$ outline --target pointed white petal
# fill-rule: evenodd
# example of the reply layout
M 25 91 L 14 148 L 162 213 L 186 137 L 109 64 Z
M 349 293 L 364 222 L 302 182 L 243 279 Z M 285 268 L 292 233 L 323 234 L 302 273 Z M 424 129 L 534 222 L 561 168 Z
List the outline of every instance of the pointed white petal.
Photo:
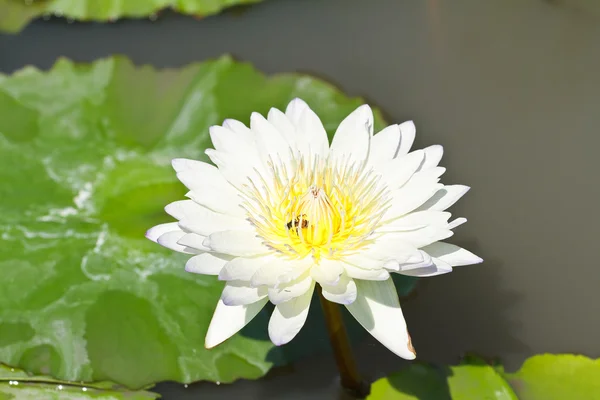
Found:
M 388 232 L 411 231 L 427 227 L 431 225 L 437 227 L 447 227 L 449 219 L 451 215 L 450 212 L 425 210 L 411 213 L 390 222 L 378 229 L 377 231 Z
M 226 231 L 216 232 L 207 237 L 204 241 L 204 245 L 216 252 L 240 257 L 259 255 L 269 253 L 269 250 L 262 244 L 261 240 L 257 237 L 255 232 L 243 230 L 228 230 Z
M 434 194 L 429 200 L 419 207 L 419 210 L 437 210 L 441 211 L 445 210 L 451 206 L 463 196 L 470 188 L 470 187 L 462 185 L 446 185 Z
M 400 145 L 397 153 L 397 157 L 399 157 L 408 154 L 413 144 L 415 138 L 416 132 L 416 128 L 413 121 L 407 121 L 399 125 L 399 128 L 401 132 L 401 136 Z
M 443 242 L 437 242 L 423 248 L 428 254 L 447 263 L 451 266 L 461 266 L 481 263 L 483 259 L 468 251 L 455 245 Z
M 356 281 L 358 295 L 354 302 L 346 306 L 349 311 L 366 330 L 391 351 L 403 358 L 411 360 L 415 358 L 416 354 L 411 344 L 406 325 L 393 282 L 391 278 L 385 281 Z
M 437 184 L 418 186 L 407 183 L 406 185 L 399 189 L 392 192 L 393 198 L 390 207 L 386 212 L 382 220 L 385 221 L 389 221 L 405 215 L 413 211 L 421 210 L 420 206 L 433 196 L 437 191 L 444 186 L 441 184 Z
M 301 296 L 305 293 L 312 287 L 313 281 L 309 274 L 304 274 L 302 277 L 292 282 L 285 284 L 278 285 L 277 288 L 269 288 L 268 293 L 270 301 L 274 304 L 279 304 L 286 301 L 290 300 L 293 298 Z
M 218 275 L 226 264 L 231 258 L 230 256 L 214 253 L 203 253 L 190 258 L 185 265 L 185 270 L 192 273 L 210 275 Z
M 420 277 L 430 277 L 434 276 L 448 273 L 452 271 L 452 267 L 447 263 L 439 259 L 432 258 L 432 264 L 426 267 L 406 269 L 399 271 L 400 274 L 409 276 Z
M 347 275 L 352 278 L 356 279 L 365 280 L 373 280 L 378 281 L 387 280 L 390 276 L 388 271 L 384 269 L 366 269 L 360 268 L 348 263 L 344 263 L 344 269 Z
M 221 299 L 225 305 L 230 306 L 245 305 L 254 303 L 266 297 L 267 295 L 267 289 L 264 287 L 251 287 L 248 282 L 236 281 L 229 281 L 225 286 L 221 295 Z
M 442 228 L 431 225 L 420 229 L 408 231 L 387 233 L 396 241 L 411 247 L 417 249 L 435 242 L 446 239 L 452 236 L 453 232 L 446 228 Z M 415 262 L 415 260 L 404 260 L 396 259 L 400 262 Z
M 322 123 L 316 114 L 303 100 L 296 98 L 289 103 L 286 110 L 286 114 L 292 124 L 295 126 L 297 134 L 303 138 L 297 142 L 298 145 L 305 144 L 307 148 L 297 147 L 305 154 L 317 155 L 322 159 L 326 158 L 329 150 L 329 143 L 327 135 Z
M 395 190 L 400 188 L 409 181 L 409 180 L 417 170 L 424 160 L 425 153 L 421 150 L 417 150 L 406 155 L 394 159 L 381 167 L 382 171 L 382 178 L 389 188 L 391 190 Z
M 281 111 L 275 108 L 271 108 L 268 114 L 267 119 L 280 133 L 291 147 L 297 149 L 298 134 L 296 133 L 296 129 L 288 117 Z
M 205 340 L 205 347 L 209 349 L 221 343 L 239 331 L 254 318 L 267 302 L 269 298 L 265 298 L 252 304 L 236 306 L 226 306 L 220 299 L 211 320 Z
M 321 259 L 318 264 L 316 264 L 312 267 L 310 272 L 313 279 L 321 284 L 327 284 L 334 285 L 338 282 L 340 277 L 344 271 L 343 267 L 342 262 L 338 261 L 325 259 Z
M 295 337 L 304 325 L 308 314 L 314 288 L 314 282 L 312 282 L 310 288 L 302 295 L 277 305 L 270 319 L 268 329 L 270 339 L 275 345 L 279 346 L 287 343 Z
M 357 288 L 356 284 L 353 279 L 349 277 L 344 273 L 340 278 L 339 282 L 335 285 L 331 285 L 321 284 L 323 297 L 330 301 L 341 304 L 349 304 L 355 301 L 357 296 Z
M 254 112 L 251 116 L 251 130 L 255 131 L 258 151 L 262 161 L 266 166 L 270 162 L 274 162 L 278 164 L 281 161 L 287 164 L 290 158 L 290 146 L 286 140 L 276 128 L 259 113 Z
M 440 145 L 433 145 L 424 149 L 425 154 L 424 161 L 419 170 L 422 171 L 432 168 L 437 167 L 443 155 L 443 147 Z
M 174 159 L 172 162 L 173 168 L 176 170 L 178 179 L 187 187 L 191 190 L 201 190 L 207 186 L 223 187 L 227 187 L 227 183 L 223 176 L 215 166 L 204 162 L 185 159 Z
M 401 136 L 401 132 L 398 125 L 390 125 L 373 136 L 371 143 L 370 153 L 368 157 L 368 165 L 377 168 L 382 165 L 384 165 L 396 157 L 400 144 Z
M 274 262 L 274 257 L 270 255 L 265 256 L 251 257 L 238 257 L 225 264 L 219 275 L 219 280 L 229 281 L 234 280 L 251 281 L 253 275 L 263 266 Z
M 432 258 L 429 254 L 422 250 L 419 250 L 422 256 L 422 261 L 418 262 L 410 263 L 388 263 L 386 266 L 387 269 L 391 271 L 400 273 L 404 273 L 408 271 L 419 269 L 432 266 L 434 263 Z
M 201 205 L 192 200 L 183 200 L 171 203 L 165 207 L 165 211 L 172 216 L 180 220 L 178 225 L 185 230 L 193 232 L 202 235 L 207 236 L 217 231 L 240 229 L 250 229 L 251 225 L 245 220 L 239 217 L 235 217 L 221 213 L 216 212 Z
M 246 218 L 246 212 L 241 205 L 241 198 L 239 194 L 229 183 L 230 189 L 226 191 L 219 190 L 218 188 L 207 186 L 202 190 L 191 191 L 186 194 L 186 196 L 198 204 L 209 209 L 222 214 L 234 216 L 238 218 Z
M 467 219 L 463 217 L 459 217 L 452 221 L 448 224 L 448 229 L 453 229 L 467 222 Z
M 282 284 L 288 283 L 298 278 L 306 272 L 314 263 L 312 257 L 308 256 L 301 260 L 288 260 L 275 257 L 272 258 L 272 262 L 266 263 L 260 267 L 252 277 L 251 282 L 253 286 L 265 285 L 272 288 L 275 288 Z
M 198 254 L 200 249 L 196 249 L 188 246 L 179 242 L 186 234 L 184 231 L 181 230 L 177 231 L 168 232 L 163 234 L 157 239 L 157 243 L 165 247 L 175 251 L 187 254 Z
M 151 228 L 146 232 L 145 237 L 154 242 L 157 242 L 158 238 L 162 235 L 168 232 L 181 231 L 180 227 L 179 227 L 177 222 L 171 222 L 173 223 L 168 223 L 157 225 Z
M 371 108 L 367 105 L 362 105 L 345 118 L 339 125 L 333 138 L 330 150 L 331 155 L 335 160 L 339 160 L 345 162 L 353 162 L 362 163 L 367 159 L 369 152 L 370 142 L 373 132 L 373 114 Z
M 211 126 L 209 129 L 211 139 L 214 149 L 220 152 L 236 154 L 240 155 L 246 153 L 250 147 L 254 147 L 254 138 L 251 131 L 238 121 L 233 122 L 229 121 L 227 126 L 233 126 L 238 132 L 223 126 Z M 245 128 L 241 128 L 242 125 Z
M 193 233 L 186 233 L 177 240 L 177 244 L 187 247 L 199 250 L 200 251 L 209 251 L 211 248 L 206 247 L 203 243 L 206 238 L 205 236 L 200 235 Z

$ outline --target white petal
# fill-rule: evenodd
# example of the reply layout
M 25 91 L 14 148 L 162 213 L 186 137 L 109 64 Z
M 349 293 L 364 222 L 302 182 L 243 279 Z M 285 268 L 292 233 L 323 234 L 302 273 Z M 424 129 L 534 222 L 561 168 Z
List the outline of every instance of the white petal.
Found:
M 262 161 L 267 165 L 271 160 L 277 162 L 281 161 L 287 164 L 291 156 L 290 147 L 287 141 L 277 129 L 259 113 L 254 112 L 251 116 L 251 130 L 255 131 L 258 151 Z
M 293 298 L 298 297 L 302 295 L 308 291 L 313 285 L 313 281 L 309 274 L 305 274 L 304 276 L 295 281 L 285 284 L 280 285 L 276 288 L 269 288 L 268 293 L 270 301 L 274 304 L 279 304 L 283 302 L 291 300 Z
M 403 187 L 393 192 L 392 191 L 393 197 L 390 208 L 386 212 L 382 220 L 386 222 L 407 214 L 413 211 L 421 210 L 420 206 L 424 204 L 429 199 L 440 189 L 444 186 L 441 184 L 437 184 L 418 186 L 412 185 L 409 183 Z
M 237 229 L 250 229 L 251 225 L 245 220 L 239 217 L 235 217 L 221 213 L 219 213 L 200 205 L 192 200 L 183 200 L 171 203 L 165 207 L 165 211 L 172 216 L 180 220 L 179 226 L 185 230 L 193 232 L 202 235 L 207 236 L 217 231 Z
M 373 132 L 373 114 L 371 108 L 367 105 L 362 105 L 345 118 L 339 125 L 333 138 L 330 150 L 331 155 L 335 160 L 339 160 L 345 162 L 355 162 L 362 163 L 367 159 L 369 152 L 370 142 Z
M 186 196 L 198 204 L 216 212 L 241 218 L 246 217 L 246 212 L 241 205 L 241 198 L 239 194 L 229 183 L 230 189 L 225 191 L 214 187 L 208 186 L 202 190 L 191 191 L 186 194 Z
M 232 230 L 228 230 L 226 231 L 216 232 L 207 237 L 204 241 L 204 245 L 216 252 L 236 256 L 252 256 L 269 253 L 269 251 L 262 243 L 254 231 Z
M 330 301 L 341 304 L 349 304 L 355 301 L 357 296 L 357 288 L 356 284 L 353 279 L 344 274 L 340 278 L 339 282 L 335 285 L 331 285 L 321 284 L 323 297 Z
M 162 235 L 168 232 L 181 231 L 180 227 L 179 227 L 177 222 L 171 222 L 173 223 L 168 223 L 157 225 L 151 228 L 146 232 L 145 237 L 154 242 L 157 242 L 158 238 Z
M 308 256 L 301 260 L 288 260 L 276 257 L 273 257 L 273 261 L 265 264 L 258 269 L 252 277 L 251 282 L 253 286 L 265 285 L 272 288 L 276 288 L 281 284 L 290 282 L 298 278 L 314 264 L 312 257 Z
M 186 232 L 179 230 L 175 231 L 167 232 L 158 237 L 157 243 L 165 247 L 175 251 L 187 254 L 198 254 L 200 249 L 195 249 L 190 247 L 185 244 L 179 243 L 182 237 L 186 236 Z
M 281 111 L 275 108 L 271 108 L 268 114 L 267 119 L 280 133 L 291 147 L 296 149 L 298 147 L 297 143 L 299 138 L 295 127 L 287 116 Z
M 424 228 L 430 225 L 438 227 L 447 227 L 449 219 L 451 215 L 449 212 L 425 210 L 411 213 L 392 221 L 378 229 L 378 231 L 389 232 L 396 231 L 410 231 Z
M 186 233 L 180 237 L 177 241 L 178 245 L 184 246 L 202 251 L 208 251 L 211 249 L 206 247 L 203 243 L 206 238 L 205 236 L 200 235 L 193 233 Z M 159 237 L 159 242 L 161 239 Z
M 462 185 L 446 185 L 440 190 L 435 193 L 429 200 L 419 207 L 419 210 L 437 210 L 441 211 L 445 210 L 451 206 L 463 196 L 470 188 L 470 187 Z
M 221 271 L 219 275 L 219 280 L 223 280 L 228 281 L 232 280 L 251 281 L 253 275 L 263 266 L 274 262 L 274 257 L 270 256 L 246 257 L 241 257 L 235 258 L 226 264 Z
M 231 153 L 241 155 L 246 153 L 249 147 L 254 147 L 254 138 L 252 132 L 239 121 L 231 120 L 233 121 L 228 121 L 228 126 L 233 126 L 237 131 L 220 126 L 211 126 L 209 129 L 211 139 L 214 149 L 220 152 Z
M 408 231 L 388 233 L 387 235 L 393 235 L 394 239 L 400 243 L 417 249 L 435 242 L 446 239 L 452 236 L 453 232 L 449 229 L 437 227 L 432 225 L 420 229 Z M 411 262 L 411 260 L 397 260 L 400 262 Z
M 438 178 L 446 172 L 446 168 L 442 167 L 434 167 L 428 169 L 417 172 L 412 176 L 408 184 L 412 184 L 417 186 L 430 185 L 436 184 L 440 179 Z
M 390 263 L 386 264 L 386 268 L 392 271 L 400 273 L 404 273 L 408 271 L 419 269 L 432 266 L 434 263 L 432 258 L 429 254 L 422 250 L 418 250 L 422 255 L 422 261 L 413 263 L 396 263 L 398 264 Z
M 448 229 L 453 229 L 467 222 L 467 219 L 463 217 L 459 217 L 452 221 L 448 224 Z
M 373 136 L 371 140 L 371 146 L 368 160 L 368 164 L 376 168 L 381 165 L 385 164 L 395 158 L 399 149 L 401 138 L 401 132 L 398 125 L 390 125 Z
M 421 255 L 415 246 L 413 246 L 403 240 L 405 232 L 392 232 L 384 234 L 376 239 L 374 243 L 372 244 L 361 253 L 362 256 L 375 260 L 381 260 L 386 262 L 392 259 L 399 263 L 408 262 L 418 262 L 422 261 Z M 349 257 L 349 259 L 353 259 L 353 257 Z
M 237 120 L 233 119 L 226 119 L 223 123 L 223 127 L 232 131 L 238 135 L 238 137 L 243 137 L 247 140 L 251 140 L 245 138 L 252 138 L 253 134 L 251 130 L 243 123 Z
M 343 262 L 348 263 L 360 268 L 367 269 L 382 269 L 385 263 L 390 256 L 388 253 L 380 257 L 382 258 L 376 257 L 375 259 L 376 253 L 372 251 L 370 252 L 364 252 L 345 257 Z
M 263 287 L 258 288 L 250 286 L 247 282 L 235 281 L 231 281 L 226 284 L 221 295 L 221 299 L 225 305 L 230 306 L 245 305 L 254 303 L 266 297 L 267 295 L 267 289 Z
M 400 145 L 397 153 L 397 157 L 399 157 L 408 154 L 413 144 L 415 138 L 416 132 L 416 128 L 413 121 L 407 121 L 399 125 L 399 128 L 401 132 L 401 136 Z
M 415 358 L 416 354 L 411 344 L 406 325 L 393 282 L 391 278 L 385 281 L 356 281 L 358 295 L 354 302 L 346 306 L 349 311 L 366 330 L 391 351 L 403 358 L 411 360 Z
M 378 281 L 387 280 L 390 276 L 388 271 L 384 269 L 366 269 L 360 268 L 348 263 L 344 263 L 344 269 L 347 275 L 352 278 L 356 279 L 367 280 L 373 280 Z
M 192 273 L 210 275 L 218 275 L 225 265 L 231 260 L 230 256 L 213 253 L 203 253 L 190 258 L 185 265 L 185 270 Z
M 443 147 L 440 145 L 433 145 L 424 149 L 425 154 L 424 161 L 419 170 L 421 171 L 436 167 L 437 167 L 443 155 Z
M 388 163 L 382 166 L 382 178 L 387 184 L 390 190 L 398 189 L 408 182 L 409 180 L 417 170 L 423 161 L 425 154 L 421 149 L 403 156 L 399 157 L 392 160 Z
M 268 327 L 269 336 L 272 342 L 278 346 L 285 344 L 292 340 L 298 333 L 304 325 L 308 314 L 314 288 L 314 281 L 309 288 L 303 295 L 277 305 L 270 319 Z
M 313 279 L 321 284 L 326 284 L 335 285 L 339 281 L 340 277 L 344 270 L 342 263 L 339 261 L 325 259 L 321 259 L 318 264 L 314 265 L 311 269 L 311 275 Z
M 219 187 L 227 187 L 227 183 L 222 175 L 216 167 L 207 163 L 199 161 L 186 159 L 174 159 L 172 162 L 173 167 L 177 173 L 178 179 L 187 187 L 191 190 L 201 190 L 208 185 Z
M 221 343 L 239 331 L 254 318 L 267 302 L 269 298 L 265 298 L 253 304 L 234 306 L 226 306 L 220 299 L 211 320 L 205 340 L 205 347 L 209 349 Z
M 447 263 L 451 266 L 461 266 L 481 263 L 483 260 L 479 257 L 469 251 L 452 244 L 441 242 L 437 242 L 423 248 L 428 254 Z
M 297 144 L 305 143 L 309 148 L 298 148 L 305 154 L 317 155 L 322 159 L 326 158 L 329 150 L 329 143 L 327 134 L 318 116 L 314 112 L 303 100 L 296 98 L 289 103 L 286 110 L 286 114 L 289 119 L 296 129 L 297 134 L 304 138 Z
M 420 277 L 430 277 L 434 276 L 448 273 L 452 271 L 452 267 L 447 263 L 439 259 L 432 258 L 433 264 L 428 266 L 419 268 L 407 269 L 399 271 L 400 274 L 409 276 Z

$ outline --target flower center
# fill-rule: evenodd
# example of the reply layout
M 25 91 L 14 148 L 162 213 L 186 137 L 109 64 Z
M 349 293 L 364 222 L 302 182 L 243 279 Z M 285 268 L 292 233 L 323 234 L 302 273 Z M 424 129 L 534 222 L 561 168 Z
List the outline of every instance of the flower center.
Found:
M 244 206 L 251 222 L 266 245 L 284 256 L 291 258 L 302 258 L 311 253 L 316 260 L 322 258 L 339 258 L 352 253 L 371 242 L 370 237 L 378 225 L 388 205 L 391 196 L 388 189 L 380 183 L 380 176 L 356 164 L 314 159 L 308 163 L 304 157 L 299 156 L 286 163 L 276 164 L 270 161 L 267 176 L 259 176 L 259 185 L 251 179 L 243 190 Z

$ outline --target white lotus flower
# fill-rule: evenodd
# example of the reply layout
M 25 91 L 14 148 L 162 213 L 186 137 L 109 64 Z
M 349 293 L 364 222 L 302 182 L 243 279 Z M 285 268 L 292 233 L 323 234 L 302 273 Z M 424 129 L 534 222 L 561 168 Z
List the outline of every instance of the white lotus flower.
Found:
M 416 358 L 390 273 L 427 277 L 450 272 L 452 267 L 482 262 L 480 258 L 457 246 L 439 241 L 452 236 L 452 229 L 467 221 L 462 217 L 448 223 L 450 213 L 444 211 L 470 189 L 461 185 L 443 186 L 438 179 L 446 170 L 438 165 L 444 150 L 438 145 L 410 152 L 416 130 L 412 122 L 389 126 L 373 136 L 373 113 L 367 105 L 362 105 L 341 122 L 330 145 L 322 122 L 304 101 L 295 98 L 284 112 L 272 108 L 266 119 L 256 112 L 251 115 L 250 129 L 236 120 L 225 120 L 222 126 L 211 126 L 210 133 L 214 148 L 205 151 L 215 166 L 201 161 L 174 159 L 173 165 L 178 177 L 189 189 L 188 199 L 168 204 L 165 211 L 179 221 L 155 226 L 146 233 L 148 238 L 168 248 L 192 255 L 185 267 L 188 272 L 216 275 L 226 283 L 208 330 L 205 342 L 207 349 L 216 346 L 240 330 L 270 301 L 276 305 L 267 328 L 273 344 L 282 345 L 293 339 L 305 324 L 315 285 L 320 284 L 325 299 L 344 305 L 366 330 L 394 353 L 406 359 Z

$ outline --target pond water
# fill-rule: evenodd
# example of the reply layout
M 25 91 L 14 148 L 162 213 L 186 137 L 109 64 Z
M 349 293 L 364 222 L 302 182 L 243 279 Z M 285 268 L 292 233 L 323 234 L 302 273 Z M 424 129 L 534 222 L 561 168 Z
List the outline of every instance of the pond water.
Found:
M 596 152 L 600 144 L 600 8 L 592 1 L 492 0 L 420 0 L 269 0 L 241 12 L 230 12 L 200 21 L 168 13 L 157 21 L 124 21 L 113 25 L 69 24 L 62 20 L 36 21 L 17 36 L 0 36 L 0 72 L 11 72 L 29 63 L 47 69 L 59 55 L 85 62 L 119 52 L 138 62 L 171 67 L 230 53 L 268 73 L 298 71 L 310 73 L 334 83 L 350 95 L 361 96 L 383 109 L 389 122 L 416 120 L 418 147 L 439 143 L 445 146 L 446 183 L 464 183 L 473 189 L 453 210 L 469 219 L 452 240 L 486 259 L 483 265 L 459 268 L 451 274 L 422 281 L 415 295 L 404 302 L 405 316 L 421 360 L 455 363 L 468 350 L 487 356 L 500 356 L 509 370 L 517 368 L 526 357 L 540 352 L 573 352 L 600 357 L 598 306 L 600 299 L 597 242 L 600 237 L 600 190 Z M 335 365 L 326 354 L 271 373 L 264 380 L 223 385 L 202 382 L 185 388 L 178 384 L 161 384 L 156 388 L 168 399 L 221 399 L 234 398 L 281 399 L 329 399 L 338 396 Z M 404 363 L 370 338 L 356 348 L 359 364 L 367 377 L 373 380 L 401 367 Z

